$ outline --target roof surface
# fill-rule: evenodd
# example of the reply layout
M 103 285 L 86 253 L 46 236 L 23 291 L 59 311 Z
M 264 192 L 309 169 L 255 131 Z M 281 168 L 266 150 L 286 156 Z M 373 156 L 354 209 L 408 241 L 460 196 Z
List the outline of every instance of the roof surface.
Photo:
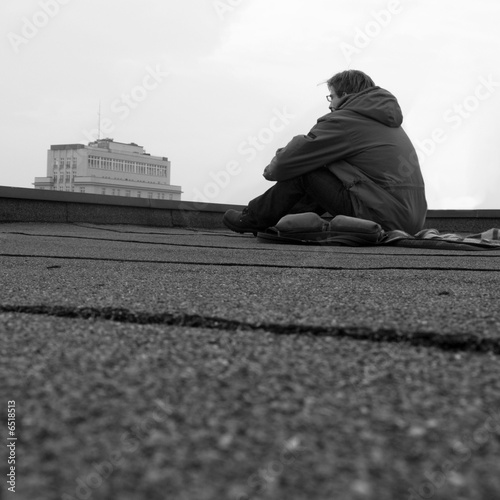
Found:
M 14 223 L 0 225 L 1 304 L 0 308 L 2 401 L 16 401 L 17 498 L 42 500 L 83 498 L 102 499 L 405 499 L 409 498 L 472 499 L 500 497 L 500 384 L 498 363 L 500 351 L 500 252 L 463 252 L 384 247 L 357 248 L 266 244 L 248 235 L 242 236 L 222 230 L 198 230 L 117 225 Z

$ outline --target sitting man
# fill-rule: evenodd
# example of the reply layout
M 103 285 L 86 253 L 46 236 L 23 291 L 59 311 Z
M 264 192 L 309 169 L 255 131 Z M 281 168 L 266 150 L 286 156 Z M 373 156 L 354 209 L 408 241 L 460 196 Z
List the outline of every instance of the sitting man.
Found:
M 375 85 L 371 78 L 361 71 L 349 70 L 334 75 L 327 82 L 330 93 L 327 98 L 331 112 L 320 118 L 308 134 L 294 137 L 284 148 L 279 149 L 263 174 L 268 181 L 278 181 L 263 194 L 252 200 L 242 212 L 230 210 L 225 213 L 223 221 L 228 228 L 239 233 L 262 231 L 274 225 L 284 216 L 291 213 L 314 212 L 320 215 L 327 212 L 333 216 L 344 215 L 367 219 L 378 223 L 386 230 L 401 229 L 413 235 L 423 228 L 427 207 L 423 180 L 416 152 L 410 140 L 401 126 L 403 119 L 401 110 L 396 98 L 389 92 Z

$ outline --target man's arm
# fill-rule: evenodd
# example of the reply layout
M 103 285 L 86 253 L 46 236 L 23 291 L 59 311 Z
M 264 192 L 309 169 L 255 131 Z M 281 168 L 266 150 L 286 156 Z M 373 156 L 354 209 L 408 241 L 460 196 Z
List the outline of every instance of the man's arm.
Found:
M 296 136 L 283 148 L 279 149 L 274 157 L 264 171 L 263 175 L 267 180 L 276 181 L 283 181 L 296 177 L 325 166 L 330 163 L 343 159 L 352 153 L 352 144 L 341 121 L 327 114 L 326 117 L 320 118 L 317 123 L 307 135 Z

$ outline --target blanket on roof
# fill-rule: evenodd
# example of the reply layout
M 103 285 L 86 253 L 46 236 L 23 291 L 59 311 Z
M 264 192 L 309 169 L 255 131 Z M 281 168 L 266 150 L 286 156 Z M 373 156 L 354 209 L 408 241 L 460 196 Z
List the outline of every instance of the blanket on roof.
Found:
M 468 250 L 472 251 L 500 249 L 500 229 L 494 228 L 475 234 L 441 233 L 435 229 L 424 229 L 413 235 L 400 230 L 384 231 L 380 225 L 372 221 L 340 215 L 328 221 L 311 212 L 306 213 L 289 215 L 282 218 L 275 226 L 257 234 L 258 239 L 262 241 L 280 243 L 334 245 L 357 246 L 389 245 L 404 247 L 439 249 L 450 250 Z

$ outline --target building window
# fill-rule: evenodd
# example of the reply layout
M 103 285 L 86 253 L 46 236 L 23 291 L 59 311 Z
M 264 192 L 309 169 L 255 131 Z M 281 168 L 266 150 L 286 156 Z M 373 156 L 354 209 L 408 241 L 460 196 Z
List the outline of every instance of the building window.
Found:
M 114 197 L 115 193 L 115 189 L 112 189 L 112 193 L 111 193 Z
M 106 195 L 106 188 L 102 188 L 101 193 L 102 195 Z
M 148 193 L 148 198 L 151 199 L 153 198 L 153 193 L 149 192 Z
M 141 191 L 137 191 L 137 197 L 140 198 L 141 196 Z
M 88 163 L 89 161 L 89 167 L 92 168 L 97 168 L 97 160 L 95 156 L 89 156 Z
M 85 187 L 80 187 L 80 193 L 85 193 Z
M 130 190 L 126 190 L 125 192 L 125 196 L 129 197 L 131 196 L 131 192 Z

